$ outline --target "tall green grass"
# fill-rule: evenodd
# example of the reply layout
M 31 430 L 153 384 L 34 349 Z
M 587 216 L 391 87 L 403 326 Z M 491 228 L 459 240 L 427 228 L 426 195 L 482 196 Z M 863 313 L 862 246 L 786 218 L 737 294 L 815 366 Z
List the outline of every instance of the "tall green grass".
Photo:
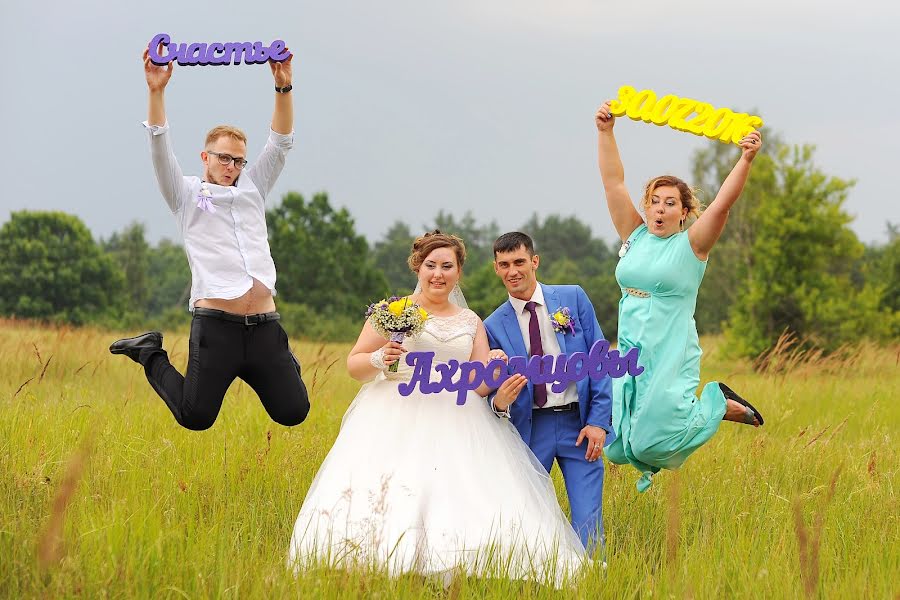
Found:
M 108 355 L 107 346 L 118 334 L 86 329 L 52 329 L 3 320 L 0 324 L 0 595 L 7 597 L 146 597 L 161 598 L 278 597 L 321 598 L 541 598 L 545 597 L 618 598 L 704 598 L 895 597 L 900 590 L 900 533 L 897 498 L 900 421 L 900 349 L 859 345 L 834 358 L 815 355 L 769 362 L 783 366 L 758 374 L 746 363 L 724 360 L 720 338 L 704 339 L 703 380 L 722 379 L 762 410 L 767 424 L 758 430 L 729 423 L 678 472 L 662 472 L 646 494 L 636 493 L 636 470 L 607 464 L 604 507 L 608 569 L 593 565 L 572 589 L 553 590 L 528 582 L 458 576 L 450 583 L 411 575 L 393 579 L 376 572 L 316 569 L 293 576 L 284 563 L 294 520 L 313 477 L 336 436 L 343 413 L 359 387 L 343 370 L 347 345 L 295 344 L 315 405 L 306 424 L 290 429 L 271 423 L 252 390 L 239 381 L 231 387 L 215 427 L 202 433 L 182 430 L 146 383 L 141 368 L 125 358 Z M 186 334 L 166 335 L 165 345 L 177 366 L 185 363 Z M 553 473 L 561 504 L 567 509 L 559 473 Z

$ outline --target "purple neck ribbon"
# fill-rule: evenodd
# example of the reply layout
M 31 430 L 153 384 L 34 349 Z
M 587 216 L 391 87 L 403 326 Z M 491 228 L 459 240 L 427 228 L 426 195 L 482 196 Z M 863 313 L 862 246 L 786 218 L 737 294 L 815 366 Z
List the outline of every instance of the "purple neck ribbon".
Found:
M 216 209 L 211 200 L 212 194 L 206 182 L 202 180 L 201 184 L 201 188 L 197 198 L 197 207 L 202 210 L 212 213 L 216 213 Z
M 199 195 L 197 199 L 197 207 L 202 210 L 212 213 L 216 213 L 216 208 L 209 198 L 202 195 Z

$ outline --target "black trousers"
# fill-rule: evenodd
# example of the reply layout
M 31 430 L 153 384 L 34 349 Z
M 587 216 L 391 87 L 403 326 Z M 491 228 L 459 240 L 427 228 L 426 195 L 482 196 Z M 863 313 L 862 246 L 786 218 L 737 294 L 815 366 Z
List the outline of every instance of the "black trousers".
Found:
M 191 326 L 187 372 L 184 377 L 171 364 L 164 350 L 144 350 L 139 358 L 150 384 L 165 402 L 180 425 L 190 430 L 203 430 L 212 426 L 218 415 L 226 392 L 236 376 L 246 382 L 258 395 L 270 417 L 279 424 L 291 426 L 301 423 L 307 416 L 310 406 L 307 390 L 302 378 L 299 363 L 290 351 L 287 334 L 277 321 L 270 321 L 256 325 L 248 325 L 208 316 L 194 315 Z

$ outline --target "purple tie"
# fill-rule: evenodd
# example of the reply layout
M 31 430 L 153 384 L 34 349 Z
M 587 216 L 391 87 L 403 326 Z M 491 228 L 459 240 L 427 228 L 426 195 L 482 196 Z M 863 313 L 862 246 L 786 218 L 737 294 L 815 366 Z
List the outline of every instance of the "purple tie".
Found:
M 529 330 L 530 350 L 530 356 L 543 356 L 543 351 L 540 328 L 536 311 L 537 304 L 533 301 L 526 302 L 525 308 L 530 312 Z M 547 401 L 547 392 L 545 384 L 533 384 L 534 392 L 533 392 L 535 404 L 539 407 L 543 407 Z

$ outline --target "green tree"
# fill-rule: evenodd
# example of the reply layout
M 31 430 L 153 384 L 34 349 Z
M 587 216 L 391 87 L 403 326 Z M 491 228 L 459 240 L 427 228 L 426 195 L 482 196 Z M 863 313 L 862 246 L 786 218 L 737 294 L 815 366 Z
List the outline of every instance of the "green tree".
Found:
M 479 267 L 485 263 L 493 260 L 492 251 L 494 242 L 500 233 L 497 225 L 494 221 L 484 226 L 479 225 L 470 211 L 466 212 L 461 219 L 457 219 L 451 214 L 445 213 L 442 209 L 434 219 L 434 226 L 425 229 L 429 230 L 438 229 L 445 233 L 456 235 L 464 241 L 466 248 L 466 265 L 470 267 Z
M 139 313 L 146 313 L 150 292 L 148 276 L 150 247 L 145 238 L 145 228 L 143 224 L 133 222 L 120 233 L 113 233 L 109 240 L 101 243 L 103 247 L 117 262 L 124 273 L 125 285 L 125 295 L 132 310 Z
M 484 262 L 479 265 L 466 266 L 465 273 L 461 283 L 461 287 L 466 297 L 467 302 L 470 308 L 483 319 L 487 318 L 497 307 L 507 300 L 508 295 L 501 281 L 494 271 L 493 262 Z
M 755 356 L 772 346 L 785 329 L 811 344 L 828 350 L 863 337 L 881 337 L 885 336 L 883 313 L 878 306 L 881 296 L 853 287 L 853 267 L 863 254 L 864 248 L 848 225 L 853 219 L 841 209 L 853 182 L 826 175 L 813 164 L 813 147 L 780 145 L 771 155 L 757 157 L 748 187 L 751 198 L 743 198 L 745 235 L 740 242 L 746 246 L 745 263 L 726 332 L 734 350 L 743 355 Z
M 326 193 L 318 193 L 307 203 L 299 193 L 290 192 L 284 195 L 279 206 L 267 212 L 270 248 L 278 271 L 278 289 L 281 296 L 289 302 L 307 304 L 316 314 L 359 315 L 360 323 L 367 304 L 387 294 L 389 289 L 385 276 L 373 263 L 365 237 L 356 233 L 353 219 L 345 208 L 336 211 L 330 204 Z
M 392 294 L 399 295 L 405 295 L 413 291 L 416 285 L 416 276 L 409 268 L 407 261 L 415 237 L 407 224 L 397 220 L 386 233 L 383 239 L 375 243 L 373 249 L 373 262 L 385 275 Z
M 855 288 L 861 288 L 866 299 L 874 304 L 875 317 L 883 326 L 873 334 L 886 340 L 900 340 L 900 230 L 889 222 L 887 226 L 888 242 L 883 245 L 868 245 L 854 273 L 853 284 Z
M 521 229 L 535 240 L 535 248 L 541 259 L 538 277 L 542 282 L 550 284 L 578 284 L 585 290 L 593 305 L 603 332 L 607 339 L 615 340 L 617 332 L 618 304 L 621 297 L 621 291 L 615 279 L 615 272 L 618 256 L 606 242 L 593 236 L 590 227 L 574 216 L 549 215 L 542 221 L 535 214 Z
M 548 215 L 543 221 L 535 214 L 520 229 L 534 239 L 536 252 L 541 256 L 541 260 L 550 263 L 558 260 L 567 259 L 574 261 L 579 267 L 579 271 L 587 271 L 593 274 L 615 255 L 603 240 L 593 237 L 590 227 L 574 216 Z
M 97 319 L 123 308 L 124 276 L 112 257 L 103 252 L 81 220 L 74 216 L 62 212 L 18 211 L 0 229 L 0 256 L 4 257 L 0 265 L 0 314 L 25 318 L 56 319 L 78 324 Z
M 892 332 L 893 337 L 900 337 L 898 313 L 900 313 L 900 228 L 889 223 L 887 227 L 889 239 L 887 246 L 883 250 L 879 263 L 872 273 L 871 279 L 885 281 L 885 287 L 880 306 L 894 315 L 894 328 Z
M 752 216 L 768 189 L 763 183 L 773 181 L 774 153 L 784 145 L 777 133 L 767 133 L 765 144 L 755 160 L 750 182 L 746 185 L 738 202 L 732 207 L 727 225 L 710 255 L 702 284 L 699 291 L 695 316 L 699 333 L 720 333 L 725 326 L 740 289 L 749 281 L 750 275 L 753 222 Z M 700 198 L 707 206 L 715 198 L 721 186 L 741 155 L 740 149 L 734 144 L 705 144 L 693 154 L 692 161 L 693 184 Z
M 183 247 L 164 238 L 153 248 L 149 250 L 147 277 L 149 281 L 149 288 L 148 311 L 150 315 L 159 315 L 173 308 L 185 311 L 190 297 L 191 276 L 190 269 Z

